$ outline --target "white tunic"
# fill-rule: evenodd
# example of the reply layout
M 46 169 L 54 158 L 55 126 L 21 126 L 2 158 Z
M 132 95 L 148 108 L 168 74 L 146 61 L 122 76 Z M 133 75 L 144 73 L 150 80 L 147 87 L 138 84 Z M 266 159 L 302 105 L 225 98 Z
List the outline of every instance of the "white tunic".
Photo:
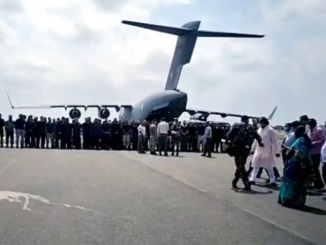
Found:
M 321 151 L 321 161 L 322 163 L 326 163 L 326 140 L 325 143 L 324 143 L 322 148 Z
M 278 153 L 278 143 L 275 132 L 270 126 L 266 126 L 265 128 L 259 128 L 257 132 L 261 136 L 264 147 L 260 147 L 258 144 L 257 140 L 255 140 L 252 146 L 252 150 L 254 153 L 252 161 L 252 166 L 254 167 L 261 168 L 259 167 L 268 168 L 275 167 L 275 154 Z

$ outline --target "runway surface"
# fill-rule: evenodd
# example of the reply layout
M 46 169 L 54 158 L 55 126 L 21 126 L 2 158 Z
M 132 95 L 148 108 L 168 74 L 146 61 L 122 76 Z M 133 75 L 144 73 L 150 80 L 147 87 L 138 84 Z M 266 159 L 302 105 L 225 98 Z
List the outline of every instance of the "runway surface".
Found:
M 255 191 L 251 194 L 242 192 L 238 193 L 230 189 L 230 184 L 234 170 L 233 160 L 226 155 L 217 155 L 212 159 L 204 158 L 197 154 L 188 153 L 179 158 L 142 155 L 132 152 L 77 151 L 20 149 L 0 149 L 0 244 L 49 245 L 117 244 L 122 245 L 189 245 L 232 245 L 236 244 L 245 245 L 325 244 L 326 202 L 321 195 L 308 197 L 308 205 L 315 208 L 307 212 L 287 209 L 277 204 L 277 190 L 271 190 L 261 187 L 252 187 Z

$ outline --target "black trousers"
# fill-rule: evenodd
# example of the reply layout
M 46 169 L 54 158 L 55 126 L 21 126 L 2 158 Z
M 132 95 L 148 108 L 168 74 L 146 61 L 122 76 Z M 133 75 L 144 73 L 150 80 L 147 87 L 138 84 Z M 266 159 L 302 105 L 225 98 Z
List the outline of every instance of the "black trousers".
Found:
M 4 132 L 3 128 L 0 128 L 0 147 L 3 147 L 4 139 Z
M 138 150 L 138 136 L 137 135 L 133 135 L 131 139 L 132 148 L 134 151 Z
M 194 136 L 190 136 L 189 141 L 189 150 L 193 152 L 196 152 L 197 150 L 197 138 Z
M 178 156 L 180 151 L 180 146 L 181 144 L 179 139 L 177 138 L 172 138 L 172 155 L 176 154 L 176 156 Z
M 81 139 L 80 135 L 75 135 L 73 138 L 73 144 L 75 149 L 81 149 Z
M 71 142 L 72 144 L 71 138 L 70 136 L 62 135 L 61 140 L 61 149 L 71 149 Z
M 90 134 L 88 133 L 87 133 L 83 135 L 83 149 L 90 149 L 92 144 L 92 138 Z
M 12 148 L 14 144 L 14 132 L 12 131 L 7 131 L 6 134 L 6 146 L 9 147 L 9 144 Z
M 40 148 L 45 148 L 45 134 L 41 133 L 43 134 L 38 134 L 36 138 L 36 148 L 42 147 Z
M 207 155 L 206 154 L 210 157 L 211 155 L 211 151 L 212 139 L 210 138 L 206 138 L 205 141 L 205 143 L 203 151 L 203 155 Z

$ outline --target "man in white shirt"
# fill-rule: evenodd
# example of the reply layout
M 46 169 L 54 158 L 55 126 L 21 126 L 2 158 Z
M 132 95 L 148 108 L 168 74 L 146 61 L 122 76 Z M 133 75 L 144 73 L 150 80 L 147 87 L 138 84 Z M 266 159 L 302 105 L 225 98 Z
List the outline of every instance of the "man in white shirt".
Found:
M 322 177 L 325 184 L 326 186 L 326 140 L 321 150 L 321 155 L 322 171 Z M 320 192 L 326 192 L 326 188 L 322 189 L 321 188 Z
M 159 146 L 159 155 L 162 155 L 162 150 L 164 151 L 164 155 L 167 156 L 168 156 L 167 151 L 167 144 L 168 138 L 169 124 L 166 122 L 164 117 L 163 117 L 157 127 L 157 131 Z
M 141 122 L 139 126 L 137 127 L 138 135 L 138 153 L 142 153 L 141 154 L 145 153 L 144 149 L 144 145 L 146 138 L 146 129 L 144 125 L 144 122 Z

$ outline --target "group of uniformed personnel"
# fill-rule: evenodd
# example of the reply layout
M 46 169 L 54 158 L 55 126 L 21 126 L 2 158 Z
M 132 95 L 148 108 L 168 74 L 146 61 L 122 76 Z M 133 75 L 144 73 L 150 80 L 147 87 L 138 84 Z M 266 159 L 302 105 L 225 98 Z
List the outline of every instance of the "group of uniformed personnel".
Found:
M 115 120 L 105 120 L 86 118 L 85 122 L 81 123 L 76 119 L 72 120 L 64 117 L 55 119 L 43 117 L 37 117 L 20 115 L 16 120 L 11 115 L 5 121 L 0 114 L 0 147 L 33 148 L 49 148 L 72 149 L 135 150 L 139 150 L 139 141 L 141 136 L 139 130 L 139 125 L 143 126 L 145 131 L 143 136 L 143 151 L 150 151 L 150 140 L 152 133 L 149 126 L 154 122 L 128 122 Z M 167 135 L 167 151 L 188 152 L 199 152 L 205 148 L 202 139 L 207 127 L 206 123 L 178 122 L 177 120 L 173 122 L 168 122 L 169 128 Z M 229 129 L 229 125 L 222 123 L 210 124 L 212 132 L 210 145 L 211 151 L 217 153 L 221 151 L 221 141 L 226 135 Z M 159 142 L 154 143 L 155 150 L 159 150 Z

